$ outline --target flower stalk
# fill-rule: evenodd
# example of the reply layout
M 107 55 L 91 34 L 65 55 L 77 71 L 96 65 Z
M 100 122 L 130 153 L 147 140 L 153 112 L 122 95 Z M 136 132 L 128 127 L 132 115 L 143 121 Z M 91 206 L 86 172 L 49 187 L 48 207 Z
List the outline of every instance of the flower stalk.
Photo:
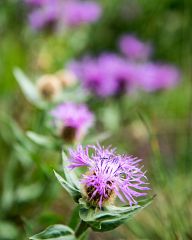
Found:
M 77 239 L 80 238 L 83 233 L 85 233 L 85 232 L 89 227 L 89 226 L 85 221 L 81 220 L 75 232 L 75 235 Z

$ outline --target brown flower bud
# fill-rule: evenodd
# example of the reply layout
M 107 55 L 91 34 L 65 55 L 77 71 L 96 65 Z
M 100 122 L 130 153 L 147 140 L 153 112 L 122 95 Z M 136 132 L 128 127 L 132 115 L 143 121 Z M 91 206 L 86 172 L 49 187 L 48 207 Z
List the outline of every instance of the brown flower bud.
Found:
M 74 143 L 76 141 L 77 129 L 73 127 L 67 126 L 63 127 L 63 128 L 60 134 L 62 139 L 66 142 L 69 143 Z
M 37 87 L 42 97 L 48 100 L 52 100 L 54 97 L 58 95 L 61 89 L 61 84 L 57 77 L 54 75 L 48 74 L 50 75 L 45 75 L 40 78 L 37 82 Z

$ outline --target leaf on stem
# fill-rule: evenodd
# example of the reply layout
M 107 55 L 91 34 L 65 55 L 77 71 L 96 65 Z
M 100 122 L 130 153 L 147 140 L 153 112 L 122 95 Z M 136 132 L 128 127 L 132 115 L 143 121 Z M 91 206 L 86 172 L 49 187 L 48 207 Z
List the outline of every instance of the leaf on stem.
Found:
M 26 135 L 34 142 L 38 145 L 43 146 L 48 146 L 53 147 L 53 144 L 54 140 L 47 136 L 41 135 L 31 131 L 27 131 Z
M 42 239 L 51 240 L 76 240 L 74 233 L 74 231 L 70 228 L 67 226 L 58 224 L 56 225 L 50 226 L 43 231 L 29 238 L 31 240 L 44 240 Z
M 138 205 L 132 206 L 124 206 L 120 207 L 110 206 L 104 208 L 100 210 L 99 208 L 95 208 L 88 206 L 84 200 L 80 199 L 80 212 L 79 210 L 80 217 L 83 221 L 87 222 L 94 231 L 100 231 L 100 232 L 112 230 L 119 226 L 126 221 L 132 217 L 141 210 L 150 204 L 153 198 L 154 197 L 147 199 L 139 202 Z
M 73 171 L 68 168 L 69 164 L 69 162 L 67 157 L 63 149 L 62 154 L 62 161 L 63 165 L 64 173 L 66 179 L 74 188 L 78 189 L 80 188 L 80 184 L 78 179 L 74 171 L 73 169 Z
M 62 177 L 55 171 L 54 172 L 54 173 L 56 177 L 62 186 L 73 198 L 77 203 L 80 197 L 81 199 L 81 194 L 79 190 L 80 189 L 78 189 L 73 186 L 67 181 Z
M 28 101 L 33 104 L 37 106 L 38 107 L 43 108 L 45 104 L 45 102 L 43 102 L 38 92 L 34 83 L 18 68 L 15 68 L 13 72 L 16 79 L 18 83 L 19 84 L 22 91 Z

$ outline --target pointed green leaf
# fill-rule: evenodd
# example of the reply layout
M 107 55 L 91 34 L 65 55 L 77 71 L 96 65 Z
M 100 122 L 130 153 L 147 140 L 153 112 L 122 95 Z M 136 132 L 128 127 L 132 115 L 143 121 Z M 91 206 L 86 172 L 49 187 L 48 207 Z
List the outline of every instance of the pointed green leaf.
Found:
M 153 198 L 149 198 L 149 199 L 139 202 L 138 205 L 132 206 L 125 206 L 121 207 L 111 206 L 106 207 L 100 210 L 99 208 L 94 208 L 86 205 L 85 201 L 81 199 L 80 200 L 80 209 L 79 213 L 82 220 L 88 223 L 94 231 L 108 231 L 113 229 L 117 227 L 132 217 L 138 212 L 151 203 L 152 199 Z
M 62 160 L 64 172 L 65 177 L 68 182 L 73 186 L 78 189 L 80 188 L 80 184 L 78 179 L 74 171 L 75 170 L 71 170 L 67 167 L 69 166 L 69 162 L 67 157 L 63 149 L 62 154 Z
M 46 106 L 46 102 L 42 101 L 41 96 L 39 94 L 37 89 L 35 85 L 19 68 L 15 68 L 14 71 L 14 75 L 18 83 L 19 84 L 22 91 L 26 98 L 30 103 L 34 104 L 38 107 L 43 108 Z
M 80 193 L 79 189 L 76 188 L 72 186 L 69 182 L 64 179 L 55 171 L 54 172 L 54 173 L 56 177 L 62 186 L 73 198 L 77 203 L 80 197 L 81 197 L 81 193 Z
M 18 68 L 16 68 L 15 70 L 14 68 L 14 73 L 15 77 L 21 88 L 24 94 L 29 101 L 36 102 L 39 98 L 39 96 L 37 90 L 35 86 L 23 72 Z
M 54 140 L 47 136 L 44 136 L 31 131 L 27 131 L 27 133 L 26 133 L 29 138 L 34 142 L 39 145 L 44 146 L 53 146 L 53 142 Z
M 74 233 L 72 229 L 67 226 L 58 224 L 59 225 L 56 225 L 50 226 L 43 231 L 38 234 L 35 235 L 29 238 L 32 240 L 44 240 L 42 239 L 51 240 L 74 240 L 76 239 Z

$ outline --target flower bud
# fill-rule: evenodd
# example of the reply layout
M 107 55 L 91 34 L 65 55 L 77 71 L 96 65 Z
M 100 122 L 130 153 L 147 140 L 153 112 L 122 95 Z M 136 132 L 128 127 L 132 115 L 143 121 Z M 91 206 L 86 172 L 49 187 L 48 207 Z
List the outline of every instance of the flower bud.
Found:
M 45 75 L 40 78 L 37 82 L 37 87 L 41 95 L 44 99 L 51 100 L 58 95 L 61 89 L 61 84 L 57 77 L 53 75 L 49 74 L 50 75 Z
M 61 129 L 60 134 L 61 137 L 65 142 L 70 143 L 74 143 L 76 141 L 77 137 L 77 129 L 74 127 L 69 126 L 65 126 Z

